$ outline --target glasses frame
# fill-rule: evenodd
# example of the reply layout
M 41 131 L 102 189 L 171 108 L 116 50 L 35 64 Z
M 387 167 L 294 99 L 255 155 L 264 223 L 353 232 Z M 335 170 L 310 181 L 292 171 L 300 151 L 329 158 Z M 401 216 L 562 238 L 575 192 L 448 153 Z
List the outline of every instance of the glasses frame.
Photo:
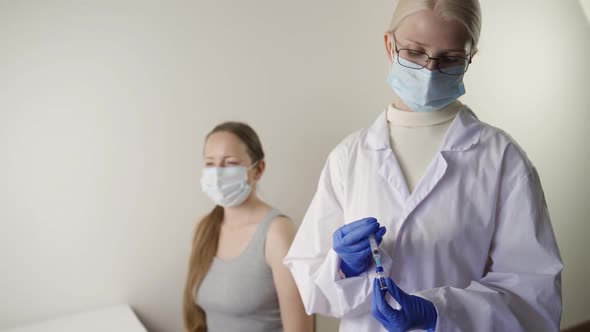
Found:
M 467 60 L 467 64 L 463 73 L 458 74 L 454 74 L 443 72 L 440 68 L 440 59 L 443 57 L 432 57 L 424 51 L 415 50 L 408 48 L 404 48 L 398 49 L 397 43 L 394 36 L 394 45 L 395 51 L 398 55 L 397 62 L 402 66 L 412 69 L 419 70 L 425 68 L 429 64 L 431 60 L 436 60 L 436 68 L 440 73 L 448 75 L 456 76 L 463 75 L 467 72 L 472 61 L 472 55 L 470 52 L 469 57 L 455 56 L 448 56 L 446 57 L 462 58 Z M 401 63 L 399 59 L 399 51 L 403 51 L 403 50 L 421 53 L 425 55 L 428 59 L 425 65 L 420 68 L 409 67 Z

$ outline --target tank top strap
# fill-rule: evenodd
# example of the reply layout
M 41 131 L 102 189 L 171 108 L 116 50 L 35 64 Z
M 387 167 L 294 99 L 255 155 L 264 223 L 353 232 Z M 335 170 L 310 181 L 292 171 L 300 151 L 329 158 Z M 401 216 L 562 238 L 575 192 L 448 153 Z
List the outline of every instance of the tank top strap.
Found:
M 258 252 L 262 253 L 262 257 L 264 257 L 264 249 L 265 247 L 267 234 L 271 224 L 274 219 L 279 216 L 284 216 L 281 212 L 275 209 L 271 210 L 266 216 L 260 223 L 258 227 L 252 240 Z

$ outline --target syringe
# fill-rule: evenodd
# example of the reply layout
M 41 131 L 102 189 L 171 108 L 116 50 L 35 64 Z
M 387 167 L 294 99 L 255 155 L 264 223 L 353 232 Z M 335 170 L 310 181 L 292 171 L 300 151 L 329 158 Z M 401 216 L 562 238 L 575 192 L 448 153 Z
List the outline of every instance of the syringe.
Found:
M 375 261 L 376 265 L 376 278 L 378 279 L 379 285 L 381 290 L 387 290 L 387 286 L 386 281 L 384 277 L 384 270 L 381 263 L 380 254 L 376 239 L 375 238 L 373 233 L 369 237 L 370 245 L 372 253 L 372 255 Z

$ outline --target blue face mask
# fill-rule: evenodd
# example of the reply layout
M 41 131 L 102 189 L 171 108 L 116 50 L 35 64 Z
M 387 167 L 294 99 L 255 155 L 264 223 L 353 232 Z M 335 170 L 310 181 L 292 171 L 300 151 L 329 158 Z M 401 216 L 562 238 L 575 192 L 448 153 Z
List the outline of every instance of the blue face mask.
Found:
M 448 75 L 436 70 L 431 71 L 425 68 L 419 69 L 413 69 L 402 66 L 398 63 L 397 55 L 395 55 L 391 70 L 387 80 L 393 90 L 402 101 L 412 110 L 418 112 L 431 112 L 442 108 L 454 101 L 465 93 L 463 81 L 463 75 Z

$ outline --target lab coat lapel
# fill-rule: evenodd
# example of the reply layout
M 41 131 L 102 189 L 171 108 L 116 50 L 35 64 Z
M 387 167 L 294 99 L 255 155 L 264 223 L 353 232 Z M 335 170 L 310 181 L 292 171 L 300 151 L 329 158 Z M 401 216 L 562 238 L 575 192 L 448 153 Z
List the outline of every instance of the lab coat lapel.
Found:
M 386 112 L 383 112 L 368 130 L 366 143 L 368 148 L 372 150 L 372 155 L 375 159 L 375 164 L 379 165 L 378 174 L 384 178 L 397 192 L 402 202 L 404 202 L 411 196 L 404 176 L 398 161 L 393 152 L 390 146 L 389 137 L 389 131 L 386 116 Z
M 403 219 L 407 218 L 434 189 L 438 183 L 442 180 L 446 172 L 448 165 L 445 155 L 447 153 L 461 153 L 469 149 L 474 145 L 478 143 L 481 133 L 481 126 L 479 121 L 473 112 L 465 106 L 456 116 L 448 130 L 442 142 L 440 150 L 437 154 L 424 175 L 407 202 L 405 214 Z
M 410 196 L 409 188 L 406 181 L 405 177 L 402 171 L 399 163 L 392 150 L 387 150 L 381 153 L 386 153 L 387 155 L 384 161 L 379 169 L 378 173 L 382 176 L 393 186 L 400 196 L 401 200 L 405 202 Z
M 465 105 L 455 118 L 443 140 L 440 151 L 428 168 L 422 179 L 411 195 L 398 162 L 390 146 L 389 139 L 389 133 L 387 125 L 386 112 L 382 113 L 368 130 L 367 135 L 367 147 L 375 151 L 375 155 L 380 165 L 378 173 L 392 185 L 399 194 L 404 206 L 404 210 L 401 221 L 405 220 L 434 189 L 443 178 L 446 173 L 448 163 L 444 157 L 445 153 L 459 153 L 470 148 L 478 142 L 481 134 L 481 125 L 475 114 Z
M 430 194 L 446 173 L 447 167 L 447 163 L 441 152 L 438 152 L 426 171 L 426 172 L 414 190 L 406 203 L 406 207 L 403 220 Z

